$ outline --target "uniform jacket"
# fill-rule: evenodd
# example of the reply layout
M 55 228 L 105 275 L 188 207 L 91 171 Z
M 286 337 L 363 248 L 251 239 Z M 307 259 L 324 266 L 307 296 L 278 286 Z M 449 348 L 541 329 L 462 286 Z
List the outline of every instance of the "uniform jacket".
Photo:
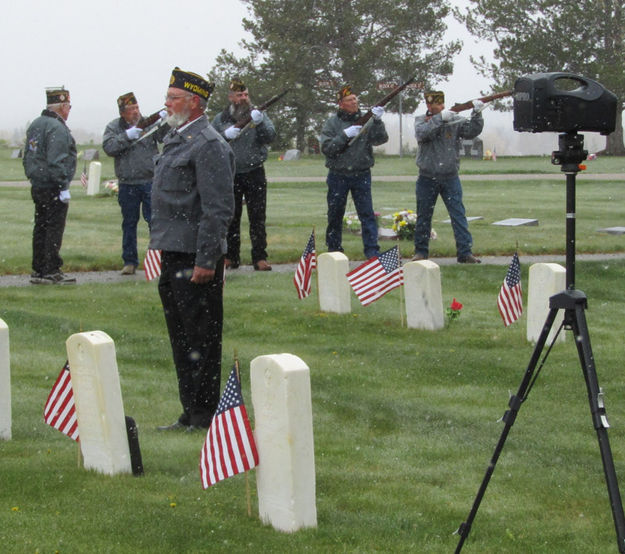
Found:
M 201 116 L 180 133 L 173 131 L 166 135 L 162 154 L 156 157 L 154 178 L 152 190 L 152 208 L 150 248 L 197 254 L 195 264 L 206 269 L 214 269 L 219 258 L 226 253 L 226 234 L 233 212 L 234 155 L 230 147 L 208 122 L 206 116 Z
M 415 134 L 418 144 L 418 149 L 416 162 L 423 177 L 452 177 L 458 174 L 460 163 L 460 143 L 462 139 L 471 139 L 476 137 L 481 133 L 484 123 L 481 113 L 473 113 L 469 119 L 456 114 L 451 121 L 443 122 L 440 112 L 426 120 L 426 115 L 416 116 L 415 121 Z
M 33 187 L 52 188 L 60 190 L 67 190 L 76 170 L 77 154 L 75 142 L 68 127 L 62 117 L 52 111 L 45 109 L 38 118 L 33 121 L 27 130 L 23 161 L 25 172 Z
M 354 124 L 356 120 L 362 116 L 361 111 L 351 114 L 339 109 L 337 113 L 332 116 L 325 122 L 320 139 L 321 150 L 326 158 L 325 166 L 335 173 L 349 175 L 361 173 L 369 169 L 374 165 L 373 146 L 381 145 L 388 141 L 388 136 L 383 122 L 372 117 L 369 127 L 347 147 L 348 142 L 352 139 L 347 137 L 343 131 L 348 127 Z
M 153 182 L 153 158 L 159 153 L 157 144 L 169 130 L 168 126 L 164 125 L 150 136 L 140 141 L 128 139 L 125 131 L 131 126 L 121 117 L 110 122 L 103 133 L 103 148 L 107 155 L 114 157 L 115 172 L 120 184 L 141 185 Z
M 235 139 L 228 142 L 235 154 L 236 162 L 236 173 L 247 173 L 261 166 L 267 158 L 268 152 L 267 146 L 274 140 L 276 133 L 273 123 L 264 111 L 263 114 L 263 119 L 258 125 L 252 124 Z M 223 136 L 225 130 L 236 123 L 230 113 L 230 108 L 229 106 L 216 116 L 212 122 L 213 127 Z

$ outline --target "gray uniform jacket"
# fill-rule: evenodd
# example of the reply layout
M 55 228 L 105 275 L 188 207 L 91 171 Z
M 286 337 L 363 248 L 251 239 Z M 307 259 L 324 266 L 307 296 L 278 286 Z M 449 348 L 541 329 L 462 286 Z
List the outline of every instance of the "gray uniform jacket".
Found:
M 50 188 L 61 190 L 67 190 L 76 170 L 77 154 L 75 142 L 64 120 L 56 113 L 45 109 L 40 116 L 33 121 L 27 130 L 23 161 L 25 172 L 33 187 Z
M 110 122 L 105 129 L 103 136 L 103 148 L 107 155 L 114 157 L 115 172 L 120 184 L 141 185 L 152 182 L 154 170 L 153 159 L 158 153 L 158 144 L 170 128 L 164 124 L 160 129 L 142 141 L 129 140 L 125 132 L 131 126 L 121 117 Z
M 267 146 L 274 140 L 276 133 L 274 126 L 272 122 L 265 112 L 263 112 L 263 120 L 258 124 L 252 124 L 235 139 L 228 142 L 234 152 L 236 161 L 236 173 L 247 173 L 261 166 L 267 158 L 268 152 Z M 214 118 L 212 122 L 213 127 L 223 136 L 224 130 L 235 124 L 234 118 L 232 118 L 228 107 Z
M 388 142 L 388 136 L 383 122 L 374 118 L 369 119 L 369 125 L 362 134 L 355 139 L 349 147 L 346 146 L 350 140 L 343 131 L 354 123 L 363 114 L 359 111 L 352 115 L 340 110 L 325 122 L 320 138 L 321 151 L 326 157 L 325 165 L 334 173 L 346 175 L 354 175 L 366 171 L 374 165 L 373 147 Z
M 201 116 L 180 133 L 172 131 L 164 139 L 163 153 L 156 158 L 152 195 L 152 211 L 150 248 L 196 254 L 195 264 L 205 269 L 214 269 L 219 258 L 226 253 L 226 234 L 233 212 L 233 194 L 234 154 L 226 142 L 212 127 L 205 116 Z
M 474 112 L 469 119 L 455 114 L 451 121 L 443 122 L 441 115 L 437 114 L 426 120 L 426 115 L 416 116 L 415 121 L 415 133 L 418 143 L 418 149 L 416 163 L 423 177 L 453 177 L 458 174 L 460 163 L 460 145 L 461 139 L 471 139 L 477 137 L 483 129 L 484 121 L 481 113 Z

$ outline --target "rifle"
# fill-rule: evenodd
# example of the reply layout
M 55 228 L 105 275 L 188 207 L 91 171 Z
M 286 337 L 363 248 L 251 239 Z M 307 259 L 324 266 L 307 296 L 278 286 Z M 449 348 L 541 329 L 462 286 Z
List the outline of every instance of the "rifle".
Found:
M 257 108 L 260 112 L 264 111 L 277 102 L 284 96 L 288 93 L 290 89 L 288 88 L 282 92 L 274 96 L 262 104 Z M 242 130 L 242 131 L 250 125 L 252 121 L 251 115 L 248 115 L 240 121 L 233 126 Z
M 136 126 L 141 129 L 145 129 L 149 127 L 158 121 L 160 117 L 160 113 L 163 109 L 162 107 L 160 110 L 146 117 L 142 117 L 139 121 Z
M 348 141 L 346 148 L 350 146 L 355 140 L 365 132 L 370 124 L 369 122 L 373 115 L 372 109 L 370 109 L 353 123 L 353 125 L 361 125 L 362 127 L 359 133 Z M 416 75 L 399 85 L 383 98 L 373 106 L 384 106 L 416 79 Z
M 479 98 L 479 100 L 485 103 L 501 98 L 511 96 L 514 91 L 510 90 L 483 97 Z M 473 108 L 473 101 L 471 100 L 461 104 L 457 103 L 449 109 L 456 113 L 467 110 Z

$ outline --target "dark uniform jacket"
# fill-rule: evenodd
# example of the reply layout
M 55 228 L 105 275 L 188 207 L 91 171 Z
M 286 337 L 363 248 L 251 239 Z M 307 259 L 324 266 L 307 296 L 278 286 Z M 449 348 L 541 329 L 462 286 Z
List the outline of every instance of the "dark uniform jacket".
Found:
M 219 258 L 226 253 L 226 234 L 233 212 L 233 182 L 235 165 L 234 154 L 226 142 L 209 123 L 206 116 L 202 116 L 180 132 L 172 131 L 164 139 L 163 153 L 156 158 L 152 195 L 152 211 L 150 248 L 168 251 L 192 253 L 196 254 L 195 264 L 206 269 L 214 269 Z
M 360 111 L 351 114 L 339 109 L 337 113 L 329 118 L 325 123 L 320 138 L 321 151 L 326 157 L 326 165 L 331 172 L 346 175 L 354 175 L 366 171 L 374 165 L 373 147 L 388 142 L 388 136 L 383 121 L 372 118 L 368 127 L 347 147 L 348 142 L 352 139 L 347 137 L 343 131 L 354 124 L 362 115 Z
M 44 109 L 41 115 L 33 121 L 27 130 L 23 161 L 25 172 L 33 187 L 52 188 L 60 190 L 67 190 L 76 170 L 77 154 L 75 142 L 68 127 L 62 117 L 52 111 Z

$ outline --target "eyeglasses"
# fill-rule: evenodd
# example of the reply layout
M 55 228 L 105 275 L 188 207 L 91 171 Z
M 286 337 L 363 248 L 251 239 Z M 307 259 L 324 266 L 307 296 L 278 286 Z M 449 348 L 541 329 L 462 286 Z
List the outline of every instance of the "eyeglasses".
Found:
M 176 100 L 182 98 L 188 98 L 192 95 L 188 94 L 174 95 L 169 95 L 169 94 L 165 96 L 165 101 L 171 101 Z

